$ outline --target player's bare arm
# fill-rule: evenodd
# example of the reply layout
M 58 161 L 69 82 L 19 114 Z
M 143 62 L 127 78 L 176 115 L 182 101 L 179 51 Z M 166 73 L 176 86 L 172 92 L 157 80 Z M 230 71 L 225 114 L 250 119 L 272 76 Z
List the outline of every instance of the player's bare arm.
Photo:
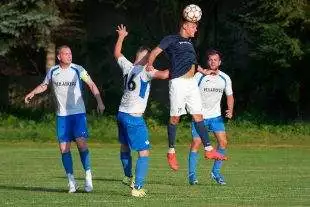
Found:
M 95 98 L 97 102 L 97 109 L 98 113 L 103 113 L 105 109 L 105 107 L 102 100 L 100 93 L 96 85 L 92 80 L 90 77 L 85 81 Z
M 212 70 L 203 68 L 199 65 L 198 64 L 197 71 L 205 75 L 212 75 L 216 73 Z
M 146 70 L 149 71 L 150 71 L 154 69 L 153 64 L 156 58 L 163 50 L 157 46 L 157 47 L 152 50 L 149 56 Z
M 162 80 L 170 78 L 169 77 L 169 70 L 167 69 L 163 70 L 155 70 L 153 77 L 155 79 L 162 79 Z
M 227 108 L 225 116 L 230 119 L 233 117 L 234 102 L 234 98 L 233 95 L 229 95 L 228 97 L 227 95 Z
M 42 92 L 46 91 L 48 86 L 45 84 L 41 84 L 36 87 L 36 88 L 26 95 L 24 100 L 27 105 L 33 97 L 37 94 L 44 93 Z
M 126 25 L 125 27 L 122 23 L 121 25 L 118 25 L 117 28 L 118 37 L 117 41 L 115 45 L 114 52 L 114 57 L 117 59 L 123 55 L 121 52 L 122 50 L 122 45 L 125 38 L 128 34 L 127 30 L 126 29 Z

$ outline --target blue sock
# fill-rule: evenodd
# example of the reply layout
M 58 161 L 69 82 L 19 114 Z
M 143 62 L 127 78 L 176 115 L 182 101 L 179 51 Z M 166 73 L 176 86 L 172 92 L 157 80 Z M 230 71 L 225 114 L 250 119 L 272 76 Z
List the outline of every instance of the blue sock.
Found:
M 72 158 L 70 150 L 69 152 L 63 153 L 62 154 L 62 161 L 66 174 L 73 174 L 73 165 Z
M 194 122 L 194 124 L 195 128 L 201 139 L 204 146 L 205 147 L 206 147 L 211 145 L 210 138 L 209 138 L 207 130 L 204 124 L 204 121 L 199 121 L 201 122 Z
M 214 163 L 212 170 L 212 171 L 215 175 L 219 175 L 220 173 L 220 172 L 223 162 L 222 160 L 215 160 Z M 224 155 L 226 154 L 226 150 L 222 148 L 219 147 L 217 150 L 220 154 Z
M 130 152 L 130 151 L 128 152 L 120 152 L 120 158 L 123 168 L 125 176 L 130 177 L 132 177 L 132 158 Z
M 135 187 L 136 189 L 140 189 L 142 188 L 144 184 L 144 180 L 148 170 L 149 157 L 140 157 L 137 159 L 136 168 Z
M 170 123 L 169 123 L 167 127 L 168 137 L 168 142 L 169 148 L 173 148 L 175 147 L 176 133 L 176 125 L 174 125 Z
M 189 153 L 188 160 L 188 175 L 189 181 L 193 181 L 196 180 L 196 170 L 198 154 L 199 153 L 195 152 L 190 151 Z
M 80 159 L 82 163 L 83 167 L 85 171 L 89 170 L 91 168 L 90 165 L 90 154 L 88 149 L 87 149 L 83 151 L 79 151 L 80 157 Z

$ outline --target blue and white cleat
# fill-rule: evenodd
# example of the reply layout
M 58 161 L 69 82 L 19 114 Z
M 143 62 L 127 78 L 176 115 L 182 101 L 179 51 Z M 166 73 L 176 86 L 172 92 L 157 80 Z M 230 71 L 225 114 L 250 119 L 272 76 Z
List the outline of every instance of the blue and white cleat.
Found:
M 214 174 L 212 171 L 211 174 L 211 178 L 216 182 L 221 185 L 226 185 L 226 181 L 225 183 L 223 176 L 220 174 Z

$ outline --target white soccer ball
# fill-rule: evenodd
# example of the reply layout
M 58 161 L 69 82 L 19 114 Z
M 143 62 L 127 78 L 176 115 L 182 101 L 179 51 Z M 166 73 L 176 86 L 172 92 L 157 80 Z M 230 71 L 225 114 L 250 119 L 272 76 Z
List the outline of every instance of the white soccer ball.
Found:
M 200 7 L 194 4 L 189 4 L 191 5 L 186 6 L 183 11 L 183 18 L 188 21 L 193 22 L 197 22 L 201 19 L 202 13 L 202 11 Z

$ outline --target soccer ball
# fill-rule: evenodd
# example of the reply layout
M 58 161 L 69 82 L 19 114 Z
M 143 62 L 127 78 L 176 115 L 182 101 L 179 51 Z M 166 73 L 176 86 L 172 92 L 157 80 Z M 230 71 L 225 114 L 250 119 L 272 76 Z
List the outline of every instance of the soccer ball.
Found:
M 183 11 L 183 16 L 185 20 L 192 22 L 198 22 L 200 20 L 202 15 L 202 11 L 200 7 L 194 4 L 189 4 L 191 5 L 186 6 Z

